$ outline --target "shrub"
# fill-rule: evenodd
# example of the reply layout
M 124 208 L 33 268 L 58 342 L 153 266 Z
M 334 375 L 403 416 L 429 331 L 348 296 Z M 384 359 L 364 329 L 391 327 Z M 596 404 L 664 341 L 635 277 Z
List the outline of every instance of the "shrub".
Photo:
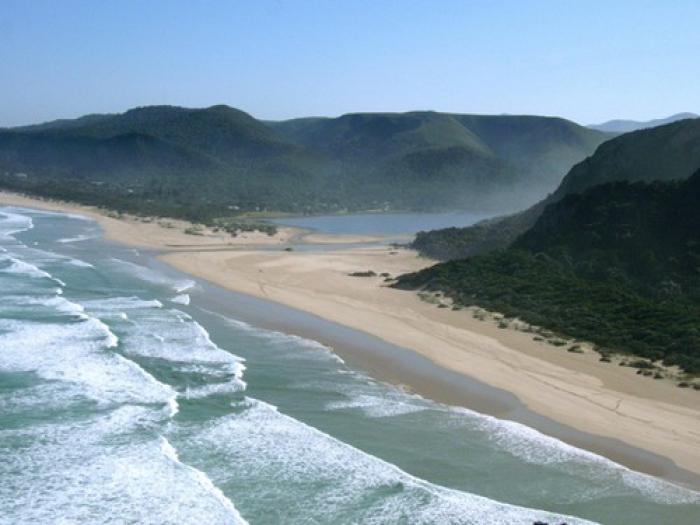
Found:
M 358 277 L 373 277 L 377 276 L 376 272 L 375 272 L 371 270 L 366 270 L 368 271 L 362 271 L 352 272 L 348 274 L 349 276 Z
M 202 229 L 201 227 L 196 225 L 193 225 L 186 228 L 185 227 L 184 233 L 190 235 L 203 235 Z
M 639 369 L 645 370 L 654 369 L 655 367 L 651 362 L 644 360 L 635 360 L 630 362 L 626 365 L 628 366 Z

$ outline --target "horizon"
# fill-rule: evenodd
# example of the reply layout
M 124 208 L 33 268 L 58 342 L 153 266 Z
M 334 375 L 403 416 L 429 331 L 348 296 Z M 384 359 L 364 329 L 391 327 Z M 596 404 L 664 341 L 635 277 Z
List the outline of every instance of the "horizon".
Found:
M 525 5 L 507 0 L 498 3 L 445 1 L 436 9 L 428 2 L 361 2 L 343 6 L 314 2 L 263 2 L 248 4 L 168 2 L 97 4 L 79 0 L 58 3 L 9 0 L 0 5 L 0 28 L 6 39 L 0 54 L 4 82 L 0 88 L 0 127 L 13 127 L 97 113 L 118 113 L 134 107 L 156 105 L 207 107 L 221 103 L 238 108 L 262 120 L 284 120 L 309 116 L 332 117 L 349 113 L 427 111 L 469 114 L 539 115 L 561 117 L 587 126 L 616 119 L 645 121 L 684 112 L 699 112 L 700 102 L 693 88 L 700 80 L 700 67 L 695 59 L 700 39 L 692 24 L 700 15 L 700 5 L 686 0 L 670 6 L 627 1 L 568 6 L 544 0 Z
M 614 122 L 644 122 L 664 119 L 683 114 L 699 115 L 694 111 L 682 111 L 667 115 L 649 117 L 643 120 L 623 118 L 611 118 L 603 122 L 579 122 L 559 115 L 543 114 L 507 113 L 490 113 L 447 111 L 441 111 L 430 109 L 412 109 L 404 111 L 353 111 L 332 115 L 301 115 L 280 119 L 261 118 L 243 108 L 225 103 L 215 103 L 204 106 L 185 106 L 173 104 L 153 104 L 130 107 L 125 109 L 106 112 L 90 112 L 78 115 L 53 118 L 53 119 L 8 126 L 4 126 L 0 122 L 0 129 L 10 129 L 36 125 L 41 125 L 53 122 L 75 120 L 83 117 L 95 115 L 120 115 L 133 110 L 154 107 L 172 107 L 191 110 L 204 110 L 219 106 L 224 106 L 241 111 L 260 121 L 279 122 L 298 119 L 315 118 L 334 119 L 353 114 L 396 114 L 419 113 L 435 113 L 492 116 L 528 117 L 561 118 L 567 120 L 584 127 L 594 126 Z

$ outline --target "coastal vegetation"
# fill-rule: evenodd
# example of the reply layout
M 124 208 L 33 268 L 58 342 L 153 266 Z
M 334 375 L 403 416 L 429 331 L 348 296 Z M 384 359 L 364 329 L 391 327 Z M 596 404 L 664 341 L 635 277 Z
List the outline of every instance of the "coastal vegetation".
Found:
M 235 237 L 242 233 L 259 231 L 273 237 L 278 231 L 276 224 L 246 218 L 226 217 L 224 218 L 216 218 L 206 224 L 216 232 L 220 230 L 224 231 Z
M 679 367 L 690 374 L 700 374 L 700 206 L 700 176 L 699 172 L 686 181 L 637 183 L 622 182 L 599 185 L 580 193 L 571 194 L 548 206 L 530 229 L 516 239 L 508 249 L 438 264 L 416 273 L 400 276 L 394 287 L 443 292 L 457 305 L 477 305 L 552 331 L 595 343 L 603 354 L 622 352 Z
M 611 135 L 553 117 L 462 115 L 430 112 L 353 114 L 334 118 L 316 118 L 274 122 L 259 121 L 241 110 L 222 105 L 201 109 L 161 106 L 136 108 L 121 114 L 94 115 L 31 126 L 0 130 L 0 187 L 45 197 L 78 202 L 140 215 L 177 217 L 199 222 L 251 212 L 329 213 L 366 210 L 431 210 L 463 208 L 503 211 L 526 206 L 550 191 L 573 164 L 583 159 Z

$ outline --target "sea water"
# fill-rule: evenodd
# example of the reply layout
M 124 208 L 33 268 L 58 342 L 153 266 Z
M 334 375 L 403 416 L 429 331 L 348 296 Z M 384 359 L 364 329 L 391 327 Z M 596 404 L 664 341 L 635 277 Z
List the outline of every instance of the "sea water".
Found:
M 319 342 L 246 323 L 211 301 L 212 286 L 164 268 L 148 254 L 101 241 L 96 224 L 80 217 L 14 208 L 0 208 L 0 503 L 0 523 L 151 523 L 155 524 L 402 523 L 529 524 L 533 523 L 694 524 L 700 523 L 700 493 L 631 470 L 517 424 L 428 400 L 374 379 L 346 364 Z M 242 296 L 220 292 L 227 302 L 245 304 Z

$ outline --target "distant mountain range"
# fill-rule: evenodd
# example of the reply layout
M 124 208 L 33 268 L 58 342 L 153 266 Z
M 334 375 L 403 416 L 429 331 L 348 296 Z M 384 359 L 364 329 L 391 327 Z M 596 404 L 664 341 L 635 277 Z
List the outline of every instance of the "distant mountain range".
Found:
M 656 119 L 648 121 L 620 120 L 611 120 L 601 124 L 593 125 L 588 125 L 589 128 L 605 132 L 614 133 L 624 133 L 663 125 L 686 119 L 694 119 L 700 116 L 693 113 L 686 112 L 680 113 L 664 118 Z
M 584 159 L 611 135 L 557 117 L 465 115 L 429 112 L 348 114 L 337 118 L 309 118 L 267 123 L 229 106 L 194 109 L 166 106 L 135 108 L 122 114 L 91 115 L 32 126 L 0 130 L 0 183 L 3 187 L 141 213 L 180 216 L 198 221 L 246 210 L 301 212 L 330 212 L 377 209 L 433 210 L 462 208 L 471 209 L 511 210 L 531 204 L 553 189 L 572 165 Z
M 548 205 L 554 204 L 568 195 L 581 192 L 596 185 L 619 181 L 628 181 L 681 180 L 686 179 L 700 169 L 700 119 L 691 119 L 620 135 L 602 144 L 593 155 L 572 167 L 557 189 L 549 196 L 525 211 L 466 228 L 452 228 L 422 233 L 417 236 L 413 246 L 425 255 L 440 259 L 457 259 L 508 247 L 517 237 L 533 226 Z

